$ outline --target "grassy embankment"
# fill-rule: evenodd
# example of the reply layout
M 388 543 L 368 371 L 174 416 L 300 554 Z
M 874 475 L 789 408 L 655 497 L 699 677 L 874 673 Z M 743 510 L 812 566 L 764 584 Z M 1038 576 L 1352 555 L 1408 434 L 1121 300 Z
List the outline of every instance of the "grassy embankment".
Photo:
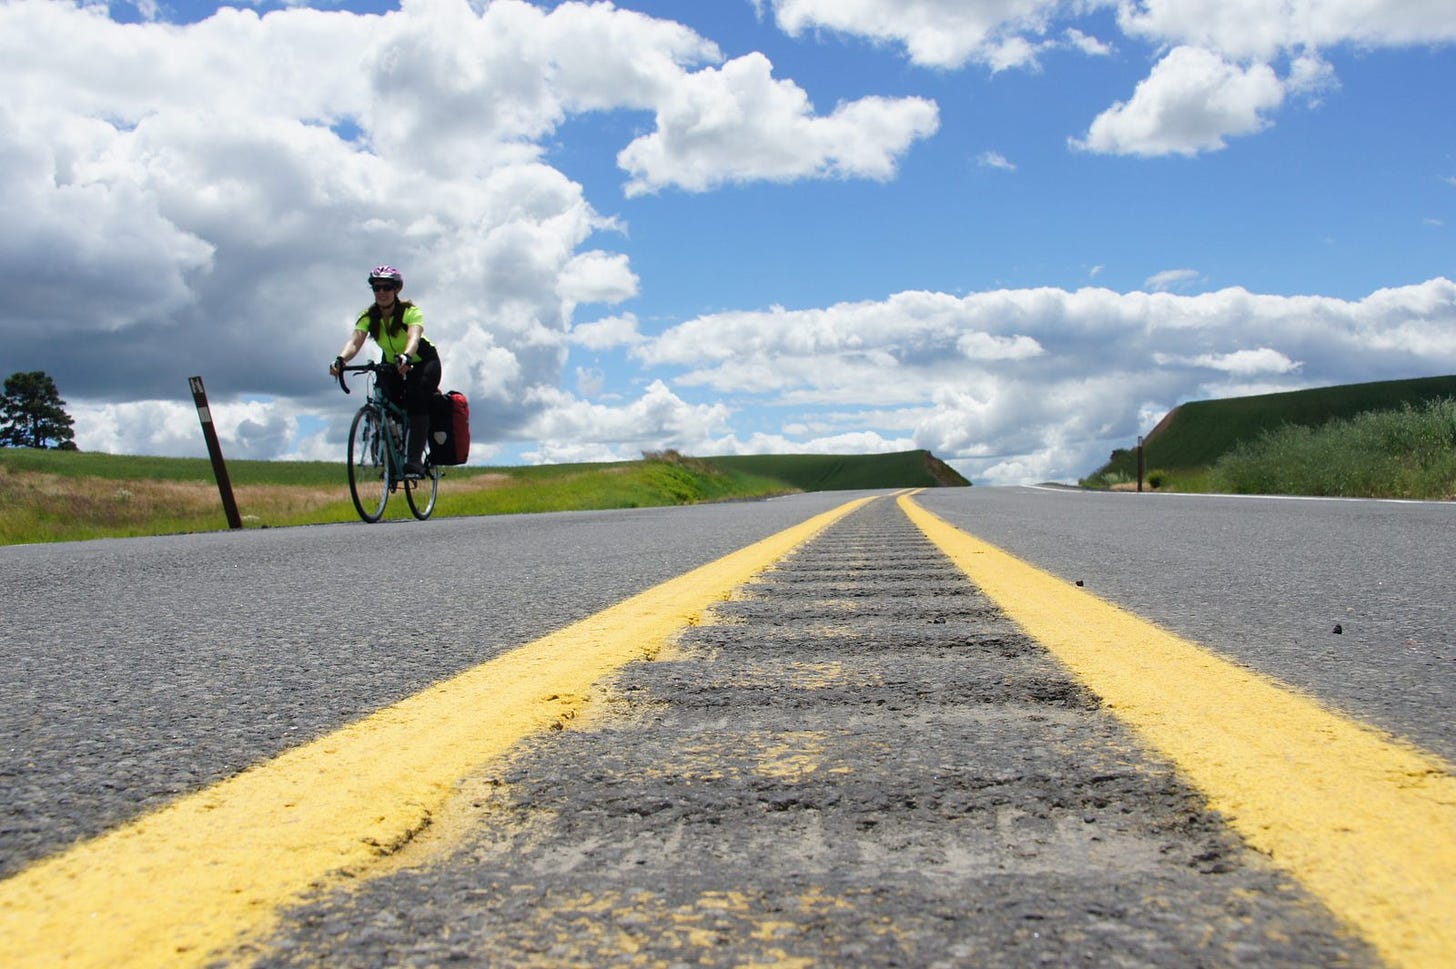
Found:
M 1171 411 L 1144 441 L 1146 484 L 1155 490 L 1231 493 L 1444 499 L 1456 497 L 1456 376 L 1338 386 L 1293 392 L 1187 403 Z M 1108 464 L 1081 482 L 1085 487 L 1127 487 L 1136 481 L 1136 452 L 1119 449 Z
M 825 474 L 818 456 L 770 456 L 751 467 L 737 467 L 732 460 L 686 458 L 673 452 L 648 455 L 642 461 L 529 467 L 463 467 L 448 469 L 441 483 L 436 517 L 659 506 L 759 498 L 805 490 L 933 486 L 939 483 L 927 468 L 940 462 L 920 451 L 896 455 L 872 455 L 827 459 L 841 463 L 837 472 Z M 140 457 L 25 449 L 0 449 L 0 545 L 222 530 L 227 526 L 210 463 L 204 459 Z M 350 500 L 343 463 L 239 461 L 228 461 L 228 474 L 245 527 L 268 527 L 359 520 Z M 402 492 L 390 499 L 387 518 L 410 518 Z
M 719 467 L 783 481 L 803 491 L 875 489 L 902 487 L 953 487 L 970 486 L 970 482 L 927 450 L 914 450 L 887 454 L 865 455 L 750 455 L 709 457 L 704 459 Z

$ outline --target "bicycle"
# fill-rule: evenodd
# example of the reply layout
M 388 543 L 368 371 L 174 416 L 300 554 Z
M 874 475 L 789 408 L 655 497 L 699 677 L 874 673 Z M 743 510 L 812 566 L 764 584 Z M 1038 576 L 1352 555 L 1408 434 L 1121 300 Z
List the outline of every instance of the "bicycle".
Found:
M 408 425 L 408 415 L 402 406 L 389 398 L 377 375 L 388 368 L 388 364 L 371 362 L 367 364 L 341 366 L 337 375 L 340 387 L 347 395 L 351 392 L 345 380 L 346 372 L 366 372 L 375 377 L 369 400 L 360 407 L 352 421 L 347 452 L 350 491 L 357 512 L 365 522 L 374 523 L 382 518 L 389 496 L 402 482 L 406 499 L 414 518 L 428 520 L 435 507 L 441 470 L 425 454 L 424 476 L 406 475 L 405 429 Z

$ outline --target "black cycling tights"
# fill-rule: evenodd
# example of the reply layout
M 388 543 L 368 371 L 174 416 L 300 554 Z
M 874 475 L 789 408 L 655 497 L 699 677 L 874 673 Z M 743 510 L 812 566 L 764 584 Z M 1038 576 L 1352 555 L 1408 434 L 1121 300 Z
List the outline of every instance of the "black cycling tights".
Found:
M 439 388 L 442 376 L 441 361 L 437 358 L 413 365 L 405 377 L 401 378 L 396 370 L 390 369 L 381 373 L 380 378 L 386 392 L 392 400 L 399 401 L 402 393 L 406 412 L 411 415 L 428 414 L 430 401 Z

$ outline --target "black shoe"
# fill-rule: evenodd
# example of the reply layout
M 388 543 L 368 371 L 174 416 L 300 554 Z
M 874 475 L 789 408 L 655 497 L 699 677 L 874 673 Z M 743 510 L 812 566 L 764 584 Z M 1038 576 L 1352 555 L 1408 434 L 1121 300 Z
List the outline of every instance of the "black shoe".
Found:
M 421 479 L 427 476 L 426 468 L 422 465 L 417 463 L 406 463 L 404 470 L 404 474 L 407 479 Z

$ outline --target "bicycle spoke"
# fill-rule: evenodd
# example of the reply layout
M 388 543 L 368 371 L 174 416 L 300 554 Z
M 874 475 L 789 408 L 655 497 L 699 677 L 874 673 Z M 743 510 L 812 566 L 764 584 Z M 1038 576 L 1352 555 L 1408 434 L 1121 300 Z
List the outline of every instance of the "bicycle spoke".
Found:
M 425 477 L 418 479 L 405 478 L 405 492 L 407 502 L 416 518 L 424 520 L 430 517 L 436 504 L 440 472 L 437 466 L 427 465 Z
M 365 522 L 377 522 L 382 516 L 387 502 L 390 485 L 387 460 L 382 459 L 385 448 L 378 413 L 372 405 L 365 405 L 356 414 L 351 427 L 348 451 L 348 472 L 351 495 L 357 511 Z

